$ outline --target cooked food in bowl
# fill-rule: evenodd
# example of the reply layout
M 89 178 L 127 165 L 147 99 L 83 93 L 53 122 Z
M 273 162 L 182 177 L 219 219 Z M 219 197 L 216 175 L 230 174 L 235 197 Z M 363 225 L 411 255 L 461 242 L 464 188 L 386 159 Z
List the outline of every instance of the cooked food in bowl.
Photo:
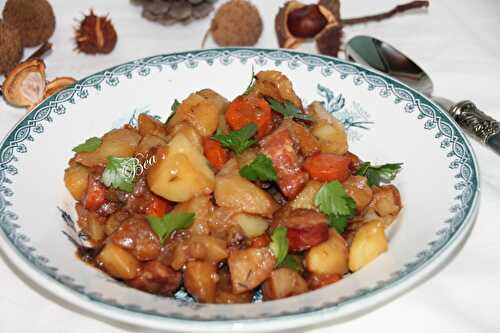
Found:
M 64 174 L 65 185 L 75 200 L 79 226 L 93 248 L 92 255 L 80 256 L 106 273 L 130 286 L 151 293 L 170 297 L 182 287 L 200 303 L 246 303 L 255 299 L 255 293 L 262 291 L 264 300 L 279 299 L 299 294 L 337 282 L 349 273 L 356 272 L 388 249 L 385 229 L 397 218 L 402 206 L 398 189 L 389 183 L 401 168 L 399 163 L 376 165 L 363 161 L 348 149 L 347 135 L 343 125 L 316 101 L 304 108 L 289 79 L 278 71 L 259 71 L 242 95 L 230 102 L 210 88 L 195 92 L 181 102 L 174 101 L 170 118 L 164 123 L 147 114 L 139 115 L 137 128 L 129 125 L 109 131 L 101 137 L 92 137 L 74 148 L 75 154 Z

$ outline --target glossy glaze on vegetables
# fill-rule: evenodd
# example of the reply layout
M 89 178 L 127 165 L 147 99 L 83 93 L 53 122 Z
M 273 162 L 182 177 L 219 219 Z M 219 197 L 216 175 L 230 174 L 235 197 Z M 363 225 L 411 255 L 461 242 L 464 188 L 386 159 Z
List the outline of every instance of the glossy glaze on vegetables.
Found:
M 384 230 L 396 219 L 402 206 L 398 188 L 378 182 L 377 167 L 371 169 L 349 150 L 345 128 L 316 101 L 305 108 L 287 77 L 276 71 L 261 71 L 247 91 L 230 102 L 214 91 L 207 89 L 192 93 L 183 100 L 166 123 L 144 114 L 139 115 L 137 128 L 128 125 L 112 130 L 77 147 L 64 176 L 65 185 L 75 200 L 79 226 L 96 249 L 96 255 L 89 259 L 97 268 L 132 287 L 149 293 L 170 296 L 182 287 L 200 303 L 245 303 L 251 301 L 255 292 L 261 288 L 265 300 L 290 297 L 337 282 L 346 274 L 359 270 L 389 248 Z M 107 174 L 114 157 L 116 163 L 135 159 L 134 175 L 124 183 Z M 185 219 L 178 227 L 168 226 L 171 217 Z M 274 232 L 279 229 L 287 233 L 280 240 Z M 247 135 L 244 143 L 233 140 Z

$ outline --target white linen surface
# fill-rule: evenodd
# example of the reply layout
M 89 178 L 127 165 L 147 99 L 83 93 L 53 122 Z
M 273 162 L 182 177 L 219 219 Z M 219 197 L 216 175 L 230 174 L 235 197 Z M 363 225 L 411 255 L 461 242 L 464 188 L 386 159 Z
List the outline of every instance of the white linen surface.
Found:
M 500 222 L 498 218 L 500 198 L 500 157 L 473 141 L 481 172 L 481 203 L 478 217 L 471 235 L 460 252 L 448 265 L 429 280 L 393 301 L 347 322 L 309 328 L 308 332 L 428 332 L 500 332 Z M 453 100 L 472 99 L 483 109 L 500 120 L 500 0 L 433 0 L 427 14 L 414 14 L 402 15 L 387 21 L 345 28 L 346 39 L 359 34 L 372 35 L 392 43 L 409 55 L 432 75 L 435 86 L 435 93 Z M 82 0 L 76 1 L 52 0 L 57 20 L 57 28 L 53 37 L 54 51 L 46 60 L 48 77 L 69 76 L 80 78 L 105 68 L 137 58 L 162 53 L 199 48 L 203 36 L 209 24 L 209 19 L 194 22 L 187 26 L 164 27 L 142 19 L 139 8 L 124 0 Z M 134 331 L 139 329 L 91 315 L 49 294 L 15 269 L 0 251 L 0 333 L 25 332 L 75 333 L 100 332 L 116 333 Z M 118 32 L 119 40 L 116 48 L 109 56 L 91 56 L 75 53 L 72 36 L 75 20 L 90 8 L 101 14 L 109 13 Z M 381 12 L 407 0 L 344 0 L 341 5 L 343 18 Z M 264 18 L 264 30 L 257 47 L 277 47 L 274 25 L 274 16 L 282 1 L 254 0 Z M 6 135 L 8 131 L 26 112 L 22 109 L 13 109 L 0 100 L 0 137 Z M 310 43 L 300 49 L 314 52 L 314 44 Z M 0 0 L 1 9 L 6 0 Z M 32 50 L 25 50 L 26 57 Z M 207 46 L 214 46 L 210 40 Z

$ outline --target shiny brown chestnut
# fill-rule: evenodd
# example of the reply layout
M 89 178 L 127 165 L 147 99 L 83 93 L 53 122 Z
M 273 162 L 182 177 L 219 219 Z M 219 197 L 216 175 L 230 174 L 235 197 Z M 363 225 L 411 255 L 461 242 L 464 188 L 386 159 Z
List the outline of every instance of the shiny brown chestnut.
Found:
M 318 5 L 307 5 L 291 11 L 288 16 L 287 23 L 288 29 L 292 35 L 301 38 L 312 38 L 322 31 L 328 22 L 327 18 L 322 14 Z

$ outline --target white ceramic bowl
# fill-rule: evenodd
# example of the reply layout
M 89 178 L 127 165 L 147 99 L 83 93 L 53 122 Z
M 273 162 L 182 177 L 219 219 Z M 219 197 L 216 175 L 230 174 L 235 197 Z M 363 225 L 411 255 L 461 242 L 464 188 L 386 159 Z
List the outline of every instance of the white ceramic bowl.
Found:
M 273 330 L 306 325 L 345 317 L 398 295 L 439 267 L 458 245 L 472 224 L 478 201 L 478 168 L 471 148 L 461 132 L 444 112 L 422 95 L 394 80 L 365 68 L 333 58 L 279 50 L 244 49 L 234 48 L 195 51 L 144 58 L 108 69 L 88 77 L 43 102 L 24 118 L 6 137 L 0 148 L 0 245 L 9 258 L 25 273 L 44 287 L 66 300 L 107 317 L 143 326 L 173 330 L 215 332 L 226 330 Z M 63 172 L 72 153 L 71 149 L 89 137 L 98 136 L 129 121 L 133 122 L 137 113 L 147 111 L 165 119 L 175 98 L 182 99 L 195 90 L 210 87 L 230 99 L 242 93 L 250 79 L 253 66 L 256 71 L 273 68 L 284 72 L 293 82 L 296 92 L 306 103 L 316 100 L 324 101 L 326 109 L 345 122 L 349 132 L 350 150 L 362 158 L 376 163 L 403 162 L 405 166 L 395 182 L 401 192 L 404 208 L 398 219 L 388 232 L 389 251 L 361 270 L 330 286 L 298 296 L 276 301 L 243 305 L 206 305 L 152 295 L 127 287 L 74 258 L 75 248 L 62 231 L 73 234 L 75 226 L 71 218 L 74 214 L 73 201 L 63 184 Z

